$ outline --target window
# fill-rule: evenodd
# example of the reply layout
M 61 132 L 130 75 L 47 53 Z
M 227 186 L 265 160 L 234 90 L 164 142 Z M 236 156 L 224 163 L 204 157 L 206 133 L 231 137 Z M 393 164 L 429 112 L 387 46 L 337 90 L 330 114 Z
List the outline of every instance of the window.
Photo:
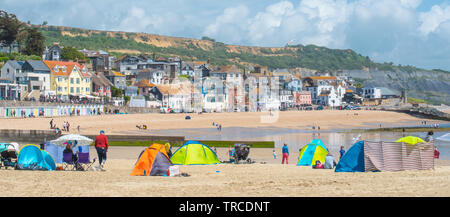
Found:
M 80 93 L 80 87 L 77 87 L 76 91 L 77 89 L 77 93 Z
M 90 92 L 90 88 L 87 87 L 86 90 L 86 92 Z
M 73 84 L 74 82 L 73 78 L 70 78 L 70 83 Z
M 58 82 L 62 82 L 63 81 L 62 77 L 58 77 Z
M 76 78 L 76 83 L 79 84 L 80 84 L 80 78 Z
M 86 83 L 89 83 L 90 82 L 90 78 L 86 78 Z
M 58 91 L 61 92 L 62 91 L 62 87 L 58 87 Z
M 74 88 L 72 86 L 70 89 L 70 93 L 74 93 Z

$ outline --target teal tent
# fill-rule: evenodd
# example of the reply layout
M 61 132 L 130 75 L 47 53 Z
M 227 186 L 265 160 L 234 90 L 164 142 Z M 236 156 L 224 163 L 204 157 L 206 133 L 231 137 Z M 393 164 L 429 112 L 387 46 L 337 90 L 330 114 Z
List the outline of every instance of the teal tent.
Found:
M 19 153 L 17 161 L 17 169 L 22 170 L 55 170 L 56 166 L 55 162 L 51 156 L 45 151 L 34 145 L 27 145 L 22 148 Z
M 360 141 L 356 143 L 342 156 L 342 157 L 339 161 L 337 165 L 336 164 L 335 172 L 365 172 L 364 155 L 364 141 Z

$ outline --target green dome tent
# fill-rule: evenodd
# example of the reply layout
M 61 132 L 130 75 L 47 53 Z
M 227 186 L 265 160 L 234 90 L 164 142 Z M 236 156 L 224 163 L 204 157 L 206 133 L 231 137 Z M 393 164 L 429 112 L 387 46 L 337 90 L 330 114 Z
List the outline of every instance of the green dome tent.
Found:
M 175 152 L 170 159 L 173 164 L 184 165 L 201 165 L 216 164 L 220 163 L 216 153 L 207 146 L 199 142 L 195 141 L 188 141 Z

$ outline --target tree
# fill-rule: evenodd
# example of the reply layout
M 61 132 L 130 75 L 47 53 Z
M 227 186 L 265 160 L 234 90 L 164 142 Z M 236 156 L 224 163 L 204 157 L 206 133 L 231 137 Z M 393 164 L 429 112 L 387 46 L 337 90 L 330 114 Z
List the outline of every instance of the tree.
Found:
M 29 55 L 43 56 L 45 38 L 42 33 L 37 30 L 37 28 L 33 27 L 35 28 L 28 28 L 26 31 L 27 33 L 25 41 L 25 48 L 23 52 L 24 54 Z
M 9 14 L 5 11 L 0 10 L 0 42 L 2 42 L 9 46 L 11 49 L 10 45 L 16 40 L 17 36 L 18 35 L 21 28 L 24 24 L 17 19 L 16 15 L 12 14 Z
M 61 52 L 61 58 L 64 60 L 82 60 L 86 59 L 86 57 L 83 53 L 79 51 L 75 48 L 70 46 L 67 46 L 63 48 Z
M 121 89 L 117 88 L 114 86 L 112 86 L 111 89 L 111 96 L 114 97 L 120 97 L 118 98 L 122 97 L 123 94 Z
M 212 42 L 216 42 L 216 40 L 212 38 L 205 36 L 204 36 L 200 39 L 203 40 L 207 40 Z

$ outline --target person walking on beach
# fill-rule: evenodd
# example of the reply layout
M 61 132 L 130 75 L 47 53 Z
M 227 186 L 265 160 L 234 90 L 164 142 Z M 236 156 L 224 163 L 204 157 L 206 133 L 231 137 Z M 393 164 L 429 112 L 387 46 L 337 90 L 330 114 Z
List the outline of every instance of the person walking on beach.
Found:
M 282 149 L 282 163 L 283 165 L 286 160 L 286 164 L 288 164 L 289 154 L 289 149 L 287 144 L 285 143 Z
M 67 132 L 71 131 L 70 130 L 70 124 L 67 120 L 67 127 L 66 125 L 67 129 Z
M 51 119 L 50 124 L 50 129 L 53 129 L 53 119 Z
M 63 123 L 63 131 L 67 131 L 67 125 L 65 121 Z
M 109 147 L 108 140 L 103 130 L 101 130 L 100 133 L 101 134 L 97 136 L 95 140 L 95 148 L 96 148 L 99 160 L 99 168 L 104 171 L 103 167 L 105 163 L 107 155 L 106 156 Z

